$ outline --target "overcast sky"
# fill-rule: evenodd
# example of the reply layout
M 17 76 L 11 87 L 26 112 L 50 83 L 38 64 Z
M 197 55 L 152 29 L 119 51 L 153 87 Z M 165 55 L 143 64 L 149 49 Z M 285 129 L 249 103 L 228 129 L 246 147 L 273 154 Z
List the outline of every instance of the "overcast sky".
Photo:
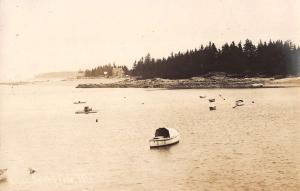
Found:
M 15 80 L 43 72 L 85 69 L 114 62 L 118 65 L 132 66 L 133 61 L 138 59 L 149 52 L 155 58 L 167 56 L 172 52 L 184 51 L 188 49 L 198 48 L 202 44 L 206 44 L 210 41 L 215 42 L 218 46 L 225 42 L 244 40 L 248 38 L 254 41 L 274 39 L 291 40 L 300 46 L 300 0 L 169 0 L 55 0 L 0 0 L 0 79 L 8 79 Z

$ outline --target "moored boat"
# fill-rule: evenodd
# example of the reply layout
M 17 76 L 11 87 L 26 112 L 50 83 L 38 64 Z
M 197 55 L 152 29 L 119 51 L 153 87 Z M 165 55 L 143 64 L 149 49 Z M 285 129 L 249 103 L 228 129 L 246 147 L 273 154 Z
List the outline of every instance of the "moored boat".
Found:
M 79 114 L 87 114 L 92 113 L 96 113 L 99 111 L 93 110 L 91 110 L 93 109 L 88 107 L 90 106 L 86 106 L 85 105 L 84 110 L 77 111 L 74 113 Z
M 235 102 L 235 106 L 232 107 L 235 108 L 239 106 L 243 106 L 244 105 L 244 101 L 242 100 L 238 100 Z
M 242 100 L 237 100 L 236 102 L 236 106 L 243 106 L 244 105 L 244 101 Z
M 254 88 L 261 88 L 265 86 L 261 83 L 254 83 L 256 84 L 251 84 L 251 87 Z
M 210 106 L 209 109 L 211 111 L 216 110 L 216 106 Z
M 173 145 L 174 144 L 179 143 L 180 137 L 178 131 L 172 128 L 157 128 L 155 132 L 155 137 L 149 140 L 150 148 L 160 147 L 165 146 Z

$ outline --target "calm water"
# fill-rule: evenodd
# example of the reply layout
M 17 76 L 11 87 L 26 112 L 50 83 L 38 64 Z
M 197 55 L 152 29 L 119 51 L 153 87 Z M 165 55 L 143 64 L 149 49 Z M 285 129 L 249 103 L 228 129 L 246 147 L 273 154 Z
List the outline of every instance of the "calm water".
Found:
M 278 89 L 240 89 L 185 90 L 139 89 L 75 89 L 75 82 L 51 83 L 10 87 L 0 85 L 0 168 L 8 168 L 8 180 L 0 184 L 0 190 L 18 191 L 121 190 L 198 190 L 202 191 L 229 190 L 241 191 L 245 190 L 296 191 L 300 190 L 300 144 L 299 140 L 300 108 L 300 88 Z M 155 129 L 162 126 L 176 128 L 181 134 L 181 143 L 168 148 L 149 150 L 148 140 L 153 136 Z M 73 113 L 85 105 L 74 105 L 73 101 L 87 101 L 89 106 L 99 110 L 97 114 L 80 115 Z M 238 99 L 244 99 L 245 106 L 233 109 L 233 102 Z M 216 98 L 216 104 L 209 104 L 207 99 L 200 99 L 199 95 L 207 95 L 207 98 Z M 27 172 L 29 167 L 37 169 L 37 173 L 31 175 Z M 208 111 L 209 105 L 217 105 L 217 111 Z M 220 98 L 219 94 L 224 95 L 225 101 Z

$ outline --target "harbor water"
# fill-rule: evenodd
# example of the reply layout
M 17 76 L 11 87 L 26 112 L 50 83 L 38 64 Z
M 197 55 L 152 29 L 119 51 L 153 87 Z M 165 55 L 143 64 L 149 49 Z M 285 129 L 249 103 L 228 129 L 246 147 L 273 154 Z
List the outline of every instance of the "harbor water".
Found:
M 300 115 L 300 88 L 252 89 L 191 89 L 177 90 L 155 89 L 76 89 L 77 82 L 64 82 L 44 82 L 15 86 L 0 86 L 0 168 L 7 168 L 7 180 L 0 183 L 0 191 L 73 191 L 84 190 L 88 191 L 101 190 L 193 190 L 208 191 L 221 190 L 254 191 L 258 190 L 271 191 L 300 191 L 300 137 L 299 133 Z M 180 143 L 174 146 L 158 149 L 150 149 L 148 140 L 154 136 L 155 128 L 168 127 L 177 129 L 181 137 Z M 84 114 L 75 114 L 76 110 L 81 110 L 85 105 L 99 111 L 98 113 Z M 245 102 L 243 106 L 233 108 L 235 101 L 241 99 Z M 29 174 L 28 167 L 37 170 L 34 174 Z M 86 101 L 86 104 L 72 104 L 77 101 Z M 215 98 L 216 102 L 210 103 L 208 98 Z M 209 111 L 210 106 L 216 106 L 216 110 Z M 207 98 L 198 98 L 202 95 Z

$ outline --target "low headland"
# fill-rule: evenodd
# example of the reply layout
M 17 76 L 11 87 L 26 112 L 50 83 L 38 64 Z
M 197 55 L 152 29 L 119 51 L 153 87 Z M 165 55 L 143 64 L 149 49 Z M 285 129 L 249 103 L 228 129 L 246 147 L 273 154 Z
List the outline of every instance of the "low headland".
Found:
M 300 87 L 300 77 L 291 77 L 278 79 L 274 78 L 252 77 L 239 78 L 235 77 L 231 77 L 224 75 L 216 75 L 202 77 L 194 77 L 187 79 L 164 79 L 160 78 L 142 79 L 132 77 L 119 81 L 111 83 L 84 83 L 80 84 L 75 88 L 155 88 L 178 89 L 194 89 L 225 88 L 263 88 L 296 87 Z
M 151 57 L 149 53 L 138 61 L 134 61 L 132 69 L 128 70 L 126 66 L 118 66 L 112 65 L 101 66 L 85 71 L 85 77 L 93 77 L 105 74 L 106 77 L 115 76 L 123 73 L 130 78 L 121 81 L 110 83 L 88 84 L 79 84 L 76 88 L 162 88 L 175 89 L 198 88 L 266 88 L 289 87 L 299 86 L 299 79 L 288 81 L 292 79 L 283 80 L 287 78 L 300 76 L 300 47 L 289 41 L 284 42 L 281 40 L 265 42 L 260 41 L 257 45 L 253 44 L 251 40 L 246 39 L 244 43 L 240 42 L 225 43 L 218 49 L 213 42 L 205 46 L 201 45 L 200 48 L 192 49 L 185 52 L 171 53 L 168 57 L 158 58 Z

